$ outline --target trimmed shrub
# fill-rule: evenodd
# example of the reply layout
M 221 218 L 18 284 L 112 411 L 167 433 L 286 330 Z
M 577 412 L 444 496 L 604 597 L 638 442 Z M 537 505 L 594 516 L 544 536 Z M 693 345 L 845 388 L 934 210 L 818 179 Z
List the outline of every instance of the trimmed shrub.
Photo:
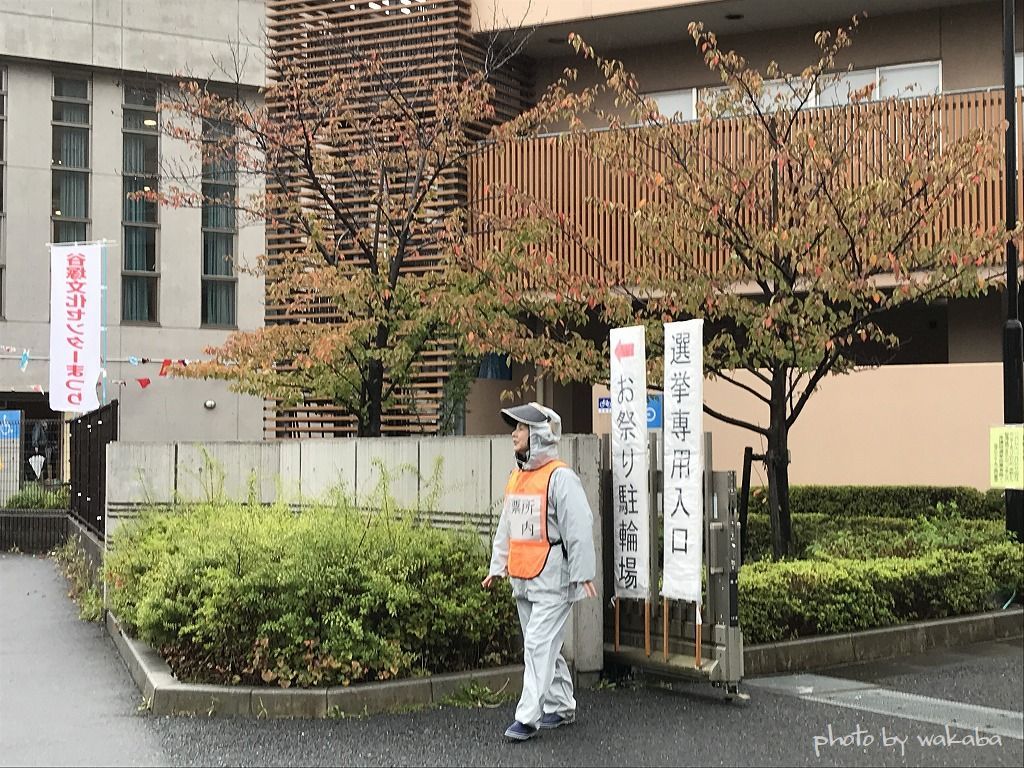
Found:
M 797 513 L 792 516 L 793 545 L 792 554 L 793 559 L 864 559 L 882 557 L 918 557 L 934 550 L 970 551 L 980 546 L 999 543 L 1007 539 L 1003 521 L 983 519 L 964 519 L 955 514 L 923 516 L 916 518 L 844 515 L 839 517 L 820 513 Z M 746 563 L 772 556 L 770 519 L 764 514 L 748 515 Z
M 410 519 L 365 514 L 344 506 L 315 508 L 296 513 L 282 507 L 230 504 L 205 504 L 168 512 L 151 511 L 116 530 L 105 567 L 112 609 L 129 630 L 161 651 L 181 680 L 288 686 L 328 686 L 497 665 L 511 661 L 517 652 L 518 620 L 507 586 L 488 592 L 479 588 L 488 566 L 488 551 L 476 533 L 446 531 L 419 525 Z
M 851 516 L 910 517 L 927 516 L 955 511 L 964 518 L 997 520 L 1005 516 L 1003 494 L 998 488 L 983 492 L 971 487 L 913 486 L 827 486 L 797 485 L 790 488 L 790 505 L 792 514 L 817 513 L 840 519 Z M 748 512 L 754 514 L 768 514 L 767 487 L 751 488 Z
M 742 566 L 739 575 L 740 622 L 746 643 L 754 644 L 814 635 L 842 633 L 918 620 L 979 612 L 997 607 L 996 594 L 1024 588 L 1024 545 L 1006 540 L 983 546 L 974 551 L 936 550 L 918 557 L 903 558 L 889 557 L 865 561 L 845 559 L 814 561 L 757 562 Z

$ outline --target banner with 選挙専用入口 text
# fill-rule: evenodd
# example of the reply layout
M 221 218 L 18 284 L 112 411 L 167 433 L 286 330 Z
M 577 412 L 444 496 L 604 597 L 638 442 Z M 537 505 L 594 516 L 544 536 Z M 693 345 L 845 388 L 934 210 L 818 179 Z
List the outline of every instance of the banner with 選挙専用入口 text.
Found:
M 51 410 L 61 412 L 89 412 L 99 407 L 96 387 L 101 371 L 101 321 L 102 309 L 101 286 L 102 243 L 86 244 L 54 244 L 50 245 L 51 285 L 50 324 L 49 401 Z
M 704 496 L 703 487 L 704 460 L 703 451 L 703 319 L 665 324 L 664 371 L 663 471 L 664 483 L 664 575 L 662 593 L 665 598 L 702 603 L 701 572 L 703 557 Z
M 645 329 L 641 326 L 612 329 L 610 333 L 611 452 L 612 477 L 614 584 L 616 598 L 650 598 L 650 538 L 646 364 Z

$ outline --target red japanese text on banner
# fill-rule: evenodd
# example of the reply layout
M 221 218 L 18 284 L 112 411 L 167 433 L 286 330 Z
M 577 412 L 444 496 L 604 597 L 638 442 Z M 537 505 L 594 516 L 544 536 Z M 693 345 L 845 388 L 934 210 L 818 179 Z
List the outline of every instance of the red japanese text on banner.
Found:
M 102 244 L 50 245 L 51 282 L 49 404 L 52 410 L 62 412 L 86 412 L 99 408 L 96 387 L 101 371 L 101 317 L 102 313 L 101 280 Z
M 664 437 L 664 574 L 662 594 L 666 598 L 702 603 L 701 590 L 702 544 L 704 504 L 703 483 L 704 460 L 703 447 L 703 319 L 665 324 L 663 433 Z
M 642 326 L 612 329 L 610 333 L 611 451 L 614 520 L 613 545 L 615 596 L 622 598 L 648 599 L 650 595 L 650 532 L 649 513 L 647 400 L 645 332 Z

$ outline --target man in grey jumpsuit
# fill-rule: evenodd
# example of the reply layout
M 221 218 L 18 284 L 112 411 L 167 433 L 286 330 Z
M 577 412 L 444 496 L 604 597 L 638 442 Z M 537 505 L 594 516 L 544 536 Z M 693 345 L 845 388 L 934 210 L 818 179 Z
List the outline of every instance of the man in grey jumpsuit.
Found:
M 550 474 L 547 485 L 547 539 L 551 545 L 539 574 L 532 579 L 511 578 L 512 593 L 516 599 L 524 640 L 524 676 L 522 696 L 516 710 L 515 721 L 504 733 L 512 740 L 526 740 L 537 734 L 538 729 L 550 729 L 574 722 L 576 705 L 568 666 L 560 651 L 564 630 L 573 602 L 595 595 L 595 552 L 592 527 L 593 516 L 579 478 L 568 466 L 560 466 Z M 557 446 L 561 436 L 561 419 L 555 411 L 535 403 L 501 410 L 503 419 L 513 427 L 513 445 L 519 470 L 528 473 L 558 459 Z M 508 576 L 510 541 L 509 506 L 505 503 L 494 539 L 489 574 L 481 585 L 488 589 L 500 578 Z

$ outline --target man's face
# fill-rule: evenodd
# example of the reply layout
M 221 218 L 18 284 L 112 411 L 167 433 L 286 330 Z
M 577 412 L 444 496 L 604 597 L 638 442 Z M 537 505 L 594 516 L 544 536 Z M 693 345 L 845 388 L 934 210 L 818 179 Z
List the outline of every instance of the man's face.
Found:
M 518 423 L 512 432 L 513 444 L 514 450 L 517 454 L 526 455 L 529 451 L 529 427 L 522 423 Z

